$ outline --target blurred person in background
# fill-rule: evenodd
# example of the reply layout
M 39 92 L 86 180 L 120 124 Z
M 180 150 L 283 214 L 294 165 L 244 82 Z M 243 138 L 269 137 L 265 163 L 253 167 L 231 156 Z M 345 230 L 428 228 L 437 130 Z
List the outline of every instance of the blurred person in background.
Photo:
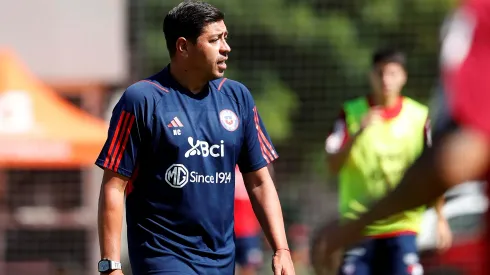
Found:
M 275 186 L 267 168 L 278 156 L 261 120 L 250 92 L 242 83 L 223 78 L 230 48 L 227 42 L 227 30 L 222 12 L 209 4 L 197 1 L 185 1 L 171 10 L 164 19 L 163 29 L 171 59 L 170 64 L 160 72 L 128 87 L 114 108 L 110 123 L 107 140 L 96 162 L 104 171 L 100 194 L 98 219 L 100 249 L 102 258 L 99 263 L 100 274 L 121 275 L 121 238 L 122 218 L 126 194 L 126 206 L 128 249 L 133 275 L 161 275 L 182 274 L 189 275 L 212 275 L 233 274 L 235 269 L 235 251 L 233 217 L 235 166 L 239 166 L 255 212 L 274 252 L 272 263 L 274 275 L 295 275 L 286 237 L 281 207 Z
M 372 203 L 384 196 L 397 185 L 406 168 L 417 159 L 425 147 L 431 144 L 430 124 L 427 107 L 401 94 L 407 79 L 407 73 L 405 69 L 406 57 L 402 52 L 392 49 L 382 49 L 374 53 L 372 60 L 372 69 L 370 73 L 372 92 L 369 96 L 357 98 L 344 103 L 340 117 L 335 123 L 333 131 L 326 140 L 326 147 L 328 168 L 339 176 L 340 213 L 342 222 L 358 219 L 360 214 L 368 210 Z M 376 220 L 369 224 L 362 233 L 364 239 L 345 250 L 339 274 L 371 275 L 415 274 L 421 267 L 418 261 L 416 239 L 425 207 L 418 207 L 383 220 Z M 442 213 L 444 199 L 441 195 L 437 200 L 435 207 L 438 218 L 439 244 L 441 249 L 447 248 L 452 240 L 448 224 Z
M 436 115 L 434 130 L 434 146 L 426 150 L 406 172 L 397 188 L 374 204 L 369 210 L 358 218 L 342 225 L 330 224 L 324 227 L 316 252 L 323 261 L 319 260 L 317 271 L 340 248 L 351 245 L 362 238 L 364 230 L 373 222 L 429 203 L 454 186 L 472 180 L 489 179 L 490 173 L 490 66 L 490 0 L 464 0 L 444 27 L 441 54 L 441 73 L 444 85 L 443 95 L 439 99 L 440 106 Z M 482 275 L 490 272 L 488 262 L 490 243 L 490 228 L 487 217 L 486 252 L 481 263 Z
M 234 211 L 235 223 L 234 227 L 235 233 L 235 260 L 238 265 L 238 275 L 255 275 L 262 266 L 263 262 L 262 233 L 260 226 L 255 214 L 241 173 L 238 166 L 235 169 L 235 207 Z M 274 178 L 273 171 L 273 166 L 269 164 L 268 168 L 272 178 Z

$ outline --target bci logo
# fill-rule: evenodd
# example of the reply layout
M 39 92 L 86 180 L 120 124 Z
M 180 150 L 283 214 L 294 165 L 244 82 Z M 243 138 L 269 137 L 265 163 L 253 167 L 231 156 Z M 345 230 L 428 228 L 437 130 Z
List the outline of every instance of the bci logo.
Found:
M 208 142 L 199 140 L 194 141 L 193 137 L 189 137 L 188 142 L 191 147 L 185 154 L 185 158 L 189 158 L 191 156 L 196 156 L 194 155 L 206 157 L 210 156 L 215 157 L 224 157 L 224 142 L 222 139 L 219 144 L 210 145 Z

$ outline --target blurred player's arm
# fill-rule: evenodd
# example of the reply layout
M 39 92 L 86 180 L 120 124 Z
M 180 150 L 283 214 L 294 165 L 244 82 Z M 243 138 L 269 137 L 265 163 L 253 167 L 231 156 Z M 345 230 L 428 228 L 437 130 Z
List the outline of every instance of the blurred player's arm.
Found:
M 434 207 L 438 221 L 446 221 L 446 219 L 443 213 L 443 208 L 445 203 L 445 199 L 444 195 L 441 195 L 435 200 Z
M 452 244 L 452 240 L 453 238 L 450 226 L 443 212 L 443 208 L 445 203 L 445 198 L 444 193 L 438 197 L 434 203 L 434 207 L 437 219 L 437 248 L 442 251 L 448 249 Z M 431 123 L 429 118 L 426 123 L 425 129 L 424 133 L 425 133 L 426 146 L 428 148 L 432 146 L 432 138 Z
M 436 201 L 434 206 L 437 218 L 437 247 L 441 252 L 451 247 L 453 238 L 450 226 L 443 212 L 443 207 L 445 203 L 445 199 L 442 194 Z
M 437 198 L 433 204 L 436 214 L 439 225 L 441 223 L 446 223 L 447 225 L 447 221 L 443 213 L 443 209 L 445 202 L 445 197 L 443 193 L 442 195 Z M 424 140 L 425 146 L 424 150 L 427 150 L 427 148 L 431 148 L 433 144 L 432 143 L 432 127 L 430 118 L 427 118 L 424 129 Z
M 362 220 L 366 222 L 378 220 L 399 212 L 407 210 L 434 201 L 452 187 L 463 182 L 481 178 L 488 166 L 490 149 L 486 139 L 477 133 L 466 128 L 465 130 L 455 131 L 426 151 L 407 171 L 401 182 L 393 192 L 374 205 L 371 211 L 364 215 Z M 424 193 L 419 191 L 424 189 Z
M 116 261 L 120 261 L 121 249 L 121 236 L 123 216 L 124 206 L 124 196 L 128 178 L 120 175 L 108 169 L 105 168 L 99 197 L 98 216 L 98 223 L 99 241 L 101 257 Z

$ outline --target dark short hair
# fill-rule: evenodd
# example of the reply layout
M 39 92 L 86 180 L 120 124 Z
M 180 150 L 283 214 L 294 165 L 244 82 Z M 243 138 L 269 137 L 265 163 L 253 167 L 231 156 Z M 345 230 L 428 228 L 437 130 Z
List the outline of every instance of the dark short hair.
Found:
M 178 38 L 183 37 L 196 44 L 197 39 L 202 33 L 203 28 L 208 24 L 224 20 L 224 13 L 215 7 L 207 3 L 194 0 L 187 0 L 182 2 L 171 10 L 169 12 L 166 16 L 163 23 L 163 30 L 168 50 L 172 57 L 176 51 L 176 42 Z
M 400 65 L 405 68 L 406 64 L 406 58 L 405 54 L 401 51 L 396 49 L 390 48 L 385 48 L 377 50 L 373 55 L 372 58 L 372 66 L 375 66 L 380 64 L 391 63 L 396 63 Z

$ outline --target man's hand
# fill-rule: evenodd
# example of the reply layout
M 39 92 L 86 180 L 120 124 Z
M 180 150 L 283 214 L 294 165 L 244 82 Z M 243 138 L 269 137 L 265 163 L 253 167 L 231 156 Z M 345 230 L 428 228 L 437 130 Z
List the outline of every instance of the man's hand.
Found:
M 273 257 L 272 262 L 272 269 L 274 273 L 274 275 L 295 275 L 295 271 L 290 252 L 289 251 L 284 249 L 279 249 L 281 250 L 277 250 Z
M 349 158 L 350 152 L 357 139 L 367 127 L 374 124 L 382 121 L 381 110 L 378 106 L 370 110 L 361 120 L 359 129 L 353 134 L 348 134 L 348 139 L 347 137 L 345 144 L 342 140 L 344 139 L 346 125 L 344 120 L 340 121 L 339 129 L 334 129 L 334 133 L 329 136 L 326 141 L 325 147 L 327 154 L 327 169 L 334 175 L 338 174 L 342 168 L 346 160 Z
M 314 271 L 316 275 L 326 275 L 335 274 L 338 269 L 340 262 L 340 249 L 334 252 L 329 249 L 330 240 L 329 235 L 334 229 L 339 226 L 338 220 L 327 224 L 320 228 L 317 232 L 313 237 L 311 251 L 311 260 Z
M 343 248 L 348 247 L 362 240 L 363 237 L 362 232 L 363 225 L 357 221 L 352 221 L 344 225 L 340 225 L 339 221 L 336 220 L 327 224 L 320 229 L 315 237 L 314 236 L 312 247 L 312 263 L 316 274 L 319 275 L 336 274 L 336 271 L 340 265 L 341 261 L 342 253 Z
M 380 122 L 382 118 L 381 115 L 381 109 L 377 107 L 374 107 L 364 116 L 361 122 L 361 131 L 365 129 L 367 127 L 376 123 Z
M 327 249 L 326 245 L 327 245 L 326 235 L 321 235 L 316 238 L 313 243 L 311 250 L 311 261 L 314 271 L 316 275 L 328 275 L 337 274 L 342 260 L 342 250 L 338 250 L 330 255 L 326 253 Z
M 452 233 L 449 225 L 446 219 L 439 219 L 437 223 L 437 249 L 441 252 L 443 252 L 450 248 L 452 244 Z

